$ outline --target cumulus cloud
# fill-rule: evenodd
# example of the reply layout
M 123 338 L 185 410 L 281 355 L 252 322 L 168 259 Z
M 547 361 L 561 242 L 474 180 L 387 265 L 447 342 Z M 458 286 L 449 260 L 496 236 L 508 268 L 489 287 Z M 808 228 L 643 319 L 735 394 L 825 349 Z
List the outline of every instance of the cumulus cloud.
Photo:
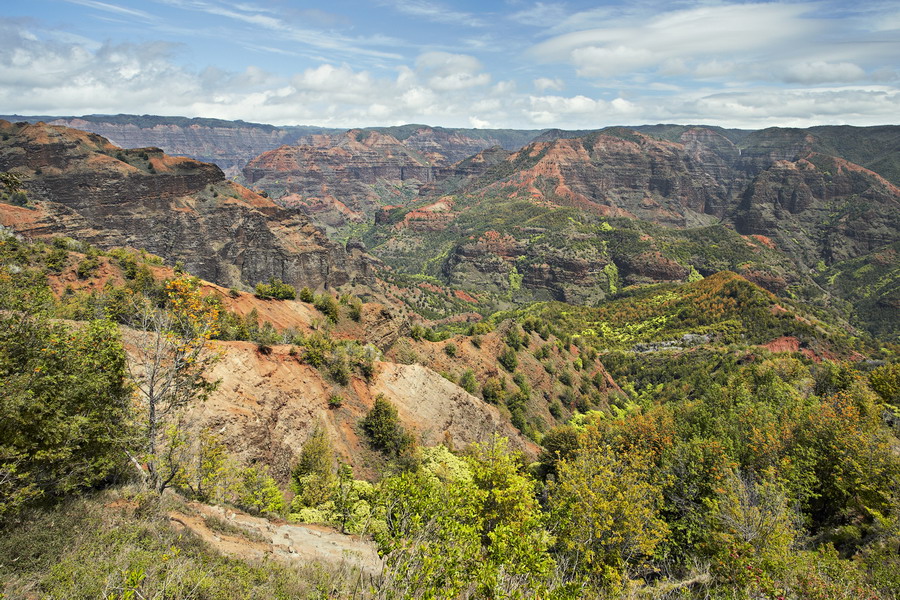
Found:
M 568 17 L 563 28 L 532 50 L 532 58 L 565 64 L 541 71 L 518 54 L 505 53 L 502 64 L 491 55 L 403 47 L 409 58 L 394 54 L 396 48 L 382 49 L 396 58 L 375 61 L 336 51 L 309 61 L 303 44 L 281 43 L 302 30 L 282 20 L 283 14 L 253 4 L 204 0 L 156 0 L 172 4 L 212 7 L 229 12 L 221 18 L 254 26 L 255 40 L 281 54 L 266 56 L 267 63 L 242 62 L 239 67 L 185 66 L 182 47 L 164 43 L 102 43 L 76 33 L 42 30 L 33 20 L 0 22 L 0 104 L 6 112 L 25 114 L 143 113 L 240 119 L 277 124 L 316 124 L 339 127 L 420 123 L 448 126 L 587 129 L 606 126 L 664 122 L 715 124 L 730 127 L 758 128 L 773 125 L 805 125 L 845 122 L 862 125 L 895 122 L 900 109 L 894 54 L 880 63 L 870 57 L 895 45 L 833 44 L 834 48 L 815 47 L 816 54 L 798 49 L 826 26 L 796 6 L 761 5 L 711 6 L 675 11 L 640 21 L 603 22 L 596 10 L 579 31 Z M 562 4 L 520 2 L 520 13 L 559 10 Z M 732 18 L 736 23 L 724 33 L 710 31 L 710 36 L 730 39 L 709 42 L 706 30 Z M 350 38 L 334 38 L 313 44 L 339 45 Z M 81 3 L 111 4 L 115 0 L 72 0 Z M 273 60 L 281 60 L 290 67 L 275 68 Z M 762 25 L 778 17 L 768 32 Z M 753 9 L 769 15 L 751 18 Z M 363 38 L 354 38 L 353 47 L 361 47 Z M 228 38 L 238 48 L 246 43 Z M 590 79 L 587 85 L 572 74 Z M 503 20 L 504 28 L 518 21 Z
M 416 67 L 428 80 L 430 86 L 437 90 L 461 90 L 490 83 L 491 76 L 487 73 L 481 72 L 483 67 L 480 61 L 473 56 L 443 52 L 429 52 L 419 56 L 416 62 Z

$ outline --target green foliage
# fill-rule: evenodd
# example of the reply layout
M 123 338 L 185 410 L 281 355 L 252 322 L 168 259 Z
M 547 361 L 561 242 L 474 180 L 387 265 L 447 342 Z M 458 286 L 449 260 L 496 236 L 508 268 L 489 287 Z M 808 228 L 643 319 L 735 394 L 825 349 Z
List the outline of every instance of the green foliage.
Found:
M 264 514 L 279 514 L 284 511 L 285 505 L 283 496 L 274 479 L 270 476 L 265 468 L 250 466 L 244 468 L 240 474 L 239 485 L 236 502 L 241 508 Z
M 254 295 L 258 298 L 264 299 L 291 300 L 295 299 L 296 295 L 296 291 L 294 287 L 285 283 L 281 279 L 271 277 L 268 284 L 262 283 L 258 283 L 255 287 Z
M 79 279 L 86 279 L 92 276 L 96 272 L 99 267 L 99 261 L 96 256 L 87 256 L 81 260 L 77 266 L 76 273 Z
M 470 369 L 466 369 L 460 377 L 458 383 L 461 388 L 471 394 L 475 394 L 477 387 L 477 381 L 473 371 Z
M 325 293 L 315 296 L 313 301 L 315 308 L 321 312 L 333 323 L 337 323 L 340 317 L 340 309 L 338 301 L 330 293 Z
M 444 454 L 425 460 L 429 468 L 385 479 L 378 502 L 385 512 L 386 530 L 377 537 L 388 566 L 385 593 L 391 597 L 414 593 L 423 597 L 450 599 L 468 595 L 478 597 L 525 598 L 540 596 L 547 591 L 554 562 L 547 552 L 551 539 L 543 527 L 533 484 L 523 471 L 520 456 L 510 452 L 504 440 L 495 438 L 490 442 L 473 446 L 465 468 Z
M 375 399 L 372 409 L 361 421 L 361 426 L 372 445 L 389 456 L 398 458 L 410 453 L 414 446 L 414 440 L 411 434 L 404 429 L 399 419 L 397 409 L 380 393 Z
M 77 327 L 70 327 L 22 314 L 6 313 L 0 318 L 0 439 L 0 519 L 16 512 L 25 502 L 42 495 L 53 496 L 92 486 L 104 480 L 123 465 L 124 450 L 134 441 L 130 389 L 126 380 L 125 353 L 115 326 L 108 322 L 97 321 Z
M 900 405 L 900 363 L 894 363 L 880 366 L 869 373 L 868 378 L 869 384 L 873 391 L 877 393 L 883 401 L 897 405 Z
M 668 527 L 657 511 L 662 500 L 661 489 L 650 480 L 648 458 L 635 453 L 627 456 L 621 455 L 597 440 L 589 439 L 585 448 L 570 460 L 562 460 L 557 463 L 558 482 L 550 487 L 550 516 L 557 534 L 557 549 L 570 560 L 571 576 L 586 579 L 589 586 L 614 590 L 620 589 L 631 580 L 649 572 L 657 548 L 668 533 Z
M 619 272 L 617 266 L 613 261 L 604 266 L 603 271 L 607 279 L 607 291 L 611 296 L 616 294 L 619 289 Z
M 793 336 L 804 342 L 827 346 L 838 351 L 848 352 L 859 345 L 843 330 L 819 320 L 783 299 L 778 300 L 768 292 L 733 273 L 722 272 L 691 283 L 653 285 L 621 291 L 617 298 L 595 307 L 569 305 L 555 302 L 536 304 L 526 309 L 493 315 L 492 320 L 538 318 L 553 328 L 558 336 L 572 335 L 599 349 L 632 349 L 637 343 L 655 343 L 673 340 L 680 344 L 684 334 L 702 335 L 720 343 L 747 343 L 762 344 L 783 336 Z
M 507 346 L 496 358 L 503 368 L 510 372 L 514 372 L 518 364 L 518 358 L 516 352 L 513 348 Z
M 457 356 L 457 349 L 456 345 L 449 341 L 444 347 L 444 351 L 447 356 L 451 358 Z
M 331 499 L 336 484 L 335 467 L 336 460 L 330 438 L 323 427 L 317 425 L 303 446 L 291 474 L 291 485 L 296 495 L 291 505 L 291 512 L 294 513 L 304 507 L 315 507 L 324 503 Z
M 0 184 L 3 188 L 0 192 L 0 202 L 11 204 L 17 206 L 26 206 L 28 203 L 27 194 L 22 188 L 24 182 L 21 174 L 6 171 L 0 173 Z

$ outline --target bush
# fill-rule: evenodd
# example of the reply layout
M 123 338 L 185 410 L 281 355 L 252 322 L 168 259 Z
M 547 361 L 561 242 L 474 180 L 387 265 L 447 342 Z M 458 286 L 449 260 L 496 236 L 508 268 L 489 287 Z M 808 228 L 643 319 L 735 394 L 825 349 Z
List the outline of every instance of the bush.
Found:
M 76 269 L 76 274 L 79 279 L 86 279 L 92 275 L 99 267 L 99 260 L 95 257 L 86 257 L 80 261 Z
M 259 513 L 271 513 L 278 514 L 284 511 L 285 505 L 283 496 L 275 481 L 268 473 L 267 469 L 251 466 L 243 469 L 240 476 L 237 504 L 247 510 Z
M 466 391 L 471 394 L 475 394 L 477 387 L 477 381 L 473 372 L 471 369 L 467 369 L 461 376 L 458 383 L 460 387 Z
M 334 297 L 327 293 L 323 293 L 323 294 L 315 296 L 314 301 L 315 308 L 324 314 L 332 323 L 337 323 L 340 317 L 340 311 L 339 304 Z
M 498 361 L 508 372 L 514 372 L 518 364 L 518 359 L 515 351 L 513 348 L 507 347 L 498 357 Z
M 447 356 L 451 358 L 457 356 L 457 348 L 455 344 L 449 341 L 444 347 L 444 351 Z
M 255 286 L 255 297 L 262 299 L 291 300 L 296 298 L 296 292 L 293 286 L 285 283 L 280 279 L 272 277 L 268 284 L 260 283 Z
M 488 402 L 493 404 L 497 404 L 505 388 L 505 382 L 501 379 L 492 377 L 485 382 L 481 390 L 483 399 Z
M 375 399 L 373 407 L 361 423 L 362 428 L 372 445 L 377 449 L 393 457 L 399 457 L 409 454 L 414 445 L 414 441 L 411 435 L 401 425 L 396 408 L 380 393 Z
M 125 355 L 116 327 L 111 322 L 96 322 L 77 329 L 8 313 L 0 319 L 0 480 L 0 518 L 15 511 L 33 497 L 65 493 L 100 483 L 122 465 L 125 446 L 131 439 L 131 391 L 126 382 Z

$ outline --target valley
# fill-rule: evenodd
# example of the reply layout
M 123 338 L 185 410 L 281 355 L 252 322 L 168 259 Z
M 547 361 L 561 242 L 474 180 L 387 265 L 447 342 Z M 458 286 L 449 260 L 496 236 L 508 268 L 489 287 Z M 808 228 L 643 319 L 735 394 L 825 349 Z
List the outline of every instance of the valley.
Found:
M 898 365 L 900 322 L 898 127 L 736 130 L 701 126 L 611 127 L 594 131 L 454 129 L 417 125 L 355 129 L 281 128 L 243 122 L 120 116 L 0 121 L 0 377 L 8 398 L 0 407 L 0 524 L 11 533 L 0 549 L 22 563 L 0 561 L 0 594 L 24 598 L 35 588 L 57 598 L 79 578 L 162 597 L 195 584 L 223 597 L 331 592 L 329 597 L 892 598 L 897 589 Z M 59 538 L 78 554 L 108 543 L 125 562 L 104 554 L 105 574 L 62 557 L 65 549 L 49 543 L 28 558 L 12 544 L 38 537 L 33 524 L 57 519 L 94 533 Z M 346 561 L 305 548 L 318 526 L 331 544 L 362 556 Z M 324 563 L 323 570 L 300 573 L 296 553 Z M 155 372 L 172 385 L 144 393 Z M 136 531 L 155 531 L 142 557 Z

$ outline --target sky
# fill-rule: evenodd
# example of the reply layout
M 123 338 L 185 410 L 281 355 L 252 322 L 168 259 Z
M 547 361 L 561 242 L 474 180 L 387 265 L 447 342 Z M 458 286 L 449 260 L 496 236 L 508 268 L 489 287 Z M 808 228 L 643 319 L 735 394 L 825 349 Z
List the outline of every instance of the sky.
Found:
M 751 129 L 779 126 L 898 124 L 900 114 L 900 0 L 793 2 L 661 1 L 403 0 L 3 0 L 0 4 L 0 114 L 40 115 L 139 114 L 236 119 L 267 124 L 354 127 L 420 123 L 442 127 L 595 129 L 606 126 L 663 123 L 704 124 Z

